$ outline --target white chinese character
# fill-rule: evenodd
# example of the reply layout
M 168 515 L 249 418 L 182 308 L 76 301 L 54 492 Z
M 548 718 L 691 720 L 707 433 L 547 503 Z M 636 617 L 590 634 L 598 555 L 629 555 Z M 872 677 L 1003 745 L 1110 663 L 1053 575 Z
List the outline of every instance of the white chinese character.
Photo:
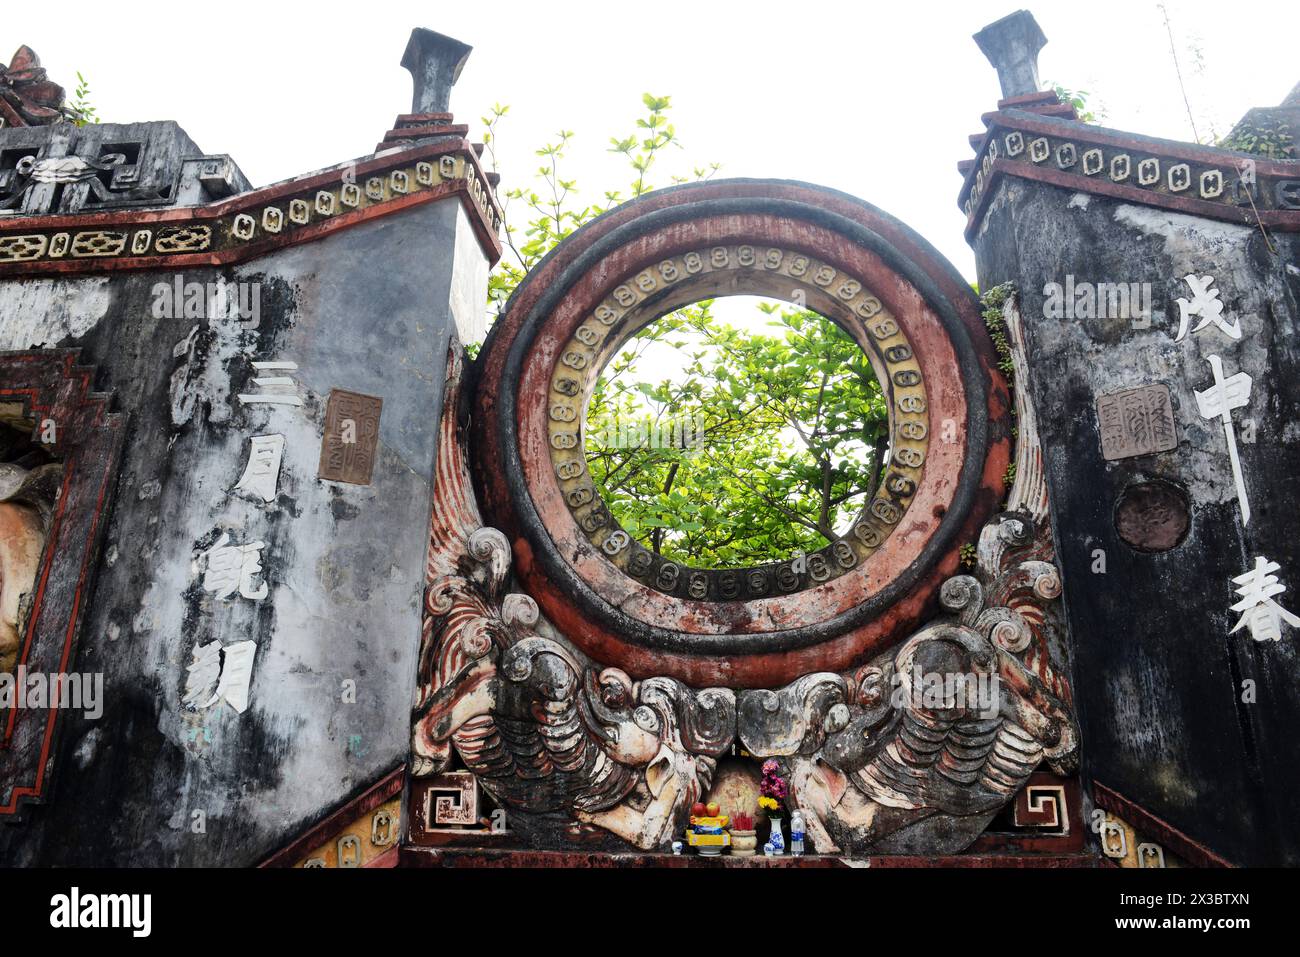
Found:
M 1188 335 L 1191 316 L 1200 316 L 1200 322 L 1189 331 L 1195 333 L 1212 323 L 1231 338 L 1236 340 L 1241 338 L 1241 330 L 1239 321 L 1228 322 L 1222 315 L 1225 306 L 1219 299 L 1220 292 L 1214 287 L 1215 279 L 1211 276 L 1198 277 L 1194 274 L 1189 274 L 1183 278 L 1193 292 L 1193 300 L 1181 298 L 1176 299 L 1180 313 L 1180 325 L 1175 341 L 1180 341 Z
M 252 493 L 267 502 L 273 501 L 276 495 L 278 478 L 285 441 L 285 437 L 279 434 L 251 436 L 249 457 L 244 471 L 236 487 L 238 490 Z
M 1221 359 L 1216 354 L 1206 357 L 1211 366 L 1215 383 L 1208 389 L 1196 391 L 1195 395 L 1200 414 L 1207 419 L 1220 418 L 1223 425 L 1237 494 L 1242 514 L 1243 525 L 1248 525 L 1251 514 L 1235 438 L 1235 428 L 1231 415 L 1232 410 L 1246 406 L 1249 401 L 1252 384 L 1252 378 L 1245 372 L 1239 372 L 1228 378 L 1224 379 Z
M 265 546 L 264 542 L 258 541 L 240 545 L 229 545 L 229 535 L 224 532 L 214 546 L 205 553 L 207 561 L 202 587 L 222 599 L 230 598 L 237 590 L 242 597 L 259 601 L 268 595 L 268 586 L 264 581 L 255 589 L 253 579 L 262 573 L 260 552 Z
M 294 372 L 298 367 L 295 361 L 253 361 L 252 366 L 258 375 L 252 379 L 253 383 L 265 391 L 248 394 L 238 394 L 238 398 L 242 404 L 276 404 L 302 406 L 302 400 L 296 393 L 296 384 L 290 375 L 265 375 L 272 372 Z
M 1255 567 L 1246 573 L 1233 579 L 1240 587 L 1235 590 L 1243 599 L 1231 606 L 1231 610 L 1243 613 L 1230 633 L 1234 633 L 1247 626 L 1255 641 L 1281 641 L 1281 623 L 1284 621 L 1293 628 L 1300 628 L 1300 619 L 1276 603 L 1273 598 L 1286 590 L 1274 573 L 1281 568 L 1278 564 L 1260 556 L 1255 559 Z
M 255 641 L 245 640 L 223 647 L 217 640 L 193 649 L 191 662 L 187 667 L 188 672 L 183 704 L 197 709 L 206 708 L 223 699 L 239 713 L 243 714 L 248 704 L 252 665 L 256 649 Z

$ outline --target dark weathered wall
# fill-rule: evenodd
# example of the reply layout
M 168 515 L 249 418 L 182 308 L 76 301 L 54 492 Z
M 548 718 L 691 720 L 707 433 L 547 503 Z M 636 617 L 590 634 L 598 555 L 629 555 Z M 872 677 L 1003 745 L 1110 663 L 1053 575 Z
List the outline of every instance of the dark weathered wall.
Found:
M 1255 642 L 1245 629 L 1229 635 L 1238 617 L 1233 581 L 1261 555 L 1281 564 L 1279 604 L 1300 615 L 1300 342 L 1297 338 L 1299 279 L 1294 273 L 1300 242 L 1295 233 L 1273 232 L 1271 252 L 1260 230 L 1010 178 L 1004 180 L 974 240 L 981 289 L 1011 280 L 1020 289 L 1035 399 L 1045 452 L 1074 653 L 1076 695 L 1082 727 L 1085 778 L 1103 783 L 1236 864 L 1300 864 L 1300 824 L 1293 809 L 1300 781 L 1293 730 L 1300 725 L 1300 633 L 1283 625 L 1283 641 Z M 1179 442 L 1174 450 L 1107 462 L 1102 457 L 1096 408 L 1097 396 L 1155 382 L 1169 386 Z M 1187 491 L 1191 526 L 1181 545 L 1158 553 L 1139 551 L 1119 539 L 1114 518 L 1116 503 L 1127 486 L 1162 478 Z M 1150 323 L 1130 318 L 1047 318 L 1044 284 L 1065 282 L 1068 274 L 1077 282 L 1151 283 Z M 1200 417 L 1193 392 L 1211 385 L 1210 354 L 1221 356 L 1226 376 L 1244 370 L 1254 379 L 1249 405 L 1233 413 L 1253 518 L 1243 528 L 1222 425 Z M 1192 295 L 1182 276 L 1214 276 L 1227 319 L 1240 318 L 1243 336 L 1236 342 L 1212 326 L 1176 342 L 1180 313 L 1175 299 Z M 1255 703 L 1243 702 L 1244 681 L 1255 682 Z
M 153 287 L 175 273 L 117 272 L 108 277 L 0 281 L 0 350 L 74 346 L 131 421 L 100 566 L 73 671 L 105 673 L 105 712 L 97 722 L 71 712 L 63 726 L 53 803 L 28 809 L 24 823 L 0 829 L 0 860 L 10 864 L 250 865 L 404 759 L 419 637 L 434 453 L 449 338 L 481 324 L 487 268 L 461 204 L 454 195 L 229 269 L 186 269 L 184 280 L 261 283 L 261 320 L 254 330 L 229 321 L 153 317 Z M 383 397 L 376 465 L 369 486 L 317 479 L 326 401 L 332 388 Z M 242 715 L 222 701 L 197 711 L 181 704 L 192 651 L 198 644 L 256 640 L 249 705 Z M 220 598 L 203 588 L 203 554 L 224 531 L 235 544 L 261 540 L 265 599 Z M 268 504 L 233 492 L 248 459 L 250 436 L 273 433 L 286 437 L 276 499 Z M 295 388 L 302 406 L 240 405 L 238 393 L 254 393 L 252 361 L 296 361 Z M 348 680 L 355 682 L 355 704 L 346 701 Z M 201 811 L 206 833 L 194 833 Z

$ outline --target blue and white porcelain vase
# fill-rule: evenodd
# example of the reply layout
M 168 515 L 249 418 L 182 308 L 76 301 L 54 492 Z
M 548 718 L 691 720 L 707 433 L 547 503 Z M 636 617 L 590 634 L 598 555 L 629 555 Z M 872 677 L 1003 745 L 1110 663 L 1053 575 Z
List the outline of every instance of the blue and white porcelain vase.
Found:
M 782 828 L 782 820 L 781 816 L 774 814 L 769 814 L 768 819 L 771 826 L 771 831 L 768 843 L 773 847 L 773 853 L 779 855 L 785 853 L 786 847 L 784 834 Z

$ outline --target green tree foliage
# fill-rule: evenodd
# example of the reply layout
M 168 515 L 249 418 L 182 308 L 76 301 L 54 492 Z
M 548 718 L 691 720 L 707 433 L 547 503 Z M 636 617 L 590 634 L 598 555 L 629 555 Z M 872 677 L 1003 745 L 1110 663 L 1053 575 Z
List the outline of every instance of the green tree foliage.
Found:
M 628 200 L 639 197 L 653 188 L 648 177 L 660 154 L 670 148 L 682 149 L 675 128 L 667 119 L 671 99 L 646 93 L 641 100 L 647 114 L 636 120 L 636 130 L 626 137 L 610 137 L 608 151 L 625 156 L 635 176 L 625 190 L 605 190 L 597 201 L 584 200 L 575 180 L 562 175 L 562 165 L 575 134 L 564 129 L 556 133 L 554 140 L 534 151 L 541 161 L 530 186 L 511 188 L 504 193 L 506 255 L 490 277 L 489 306 L 494 313 L 502 307 L 525 276 L 548 252 L 580 226 Z M 485 151 L 494 170 L 497 162 L 496 149 L 502 123 L 510 107 L 497 104 L 483 118 Z M 709 179 L 720 167 L 716 163 L 692 169 L 694 180 Z M 521 204 L 525 210 L 526 225 L 521 228 L 516 225 Z M 688 182 L 691 177 L 672 175 L 673 184 Z
M 740 330 L 716 320 L 707 301 L 658 320 L 629 341 L 598 380 L 587 413 L 587 456 L 592 479 L 626 530 L 648 548 L 673 560 L 712 568 L 761 562 L 826 545 L 875 491 L 887 447 L 887 415 L 880 386 L 858 344 L 835 324 L 807 310 L 763 304 L 771 332 Z M 654 383 L 637 374 L 638 360 L 654 345 L 674 347 L 681 360 L 681 371 Z
M 648 325 L 624 344 L 598 379 L 587 408 L 585 436 L 589 468 L 597 489 L 625 529 L 651 550 L 673 560 L 704 567 L 725 567 L 775 560 L 826 545 L 865 504 L 879 482 L 888 447 L 888 416 L 882 391 L 859 345 L 836 324 L 806 309 L 762 302 L 758 317 L 739 328 L 717 319 L 711 300 L 680 308 Z M 565 130 L 536 152 L 542 160 L 531 187 L 516 187 L 505 192 L 508 258 L 492 275 L 489 306 L 495 312 L 546 253 L 591 218 L 653 189 L 649 175 L 664 151 L 682 146 L 667 116 L 670 98 L 644 95 L 645 113 L 632 136 L 610 138 L 610 151 L 626 157 L 633 177 L 625 190 L 605 190 L 596 202 L 581 200 L 577 183 L 563 174 L 563 162 L 576 137 Z M 508 107 L 496 106 L 484 119 L 489 160 L 495 165 L 495 143 Z M 693 168 L 694 179 L 707 179 L 719 169 L 715 164 Z M 511 223 L 521 205 L 526 210 L 523 228 Z M 668 368 L 672 374 L 655 376 L 646 370 Z
M 77 81 L 72 100 L 65 109 L 74 125 L 82 126 L 100 123 L 96 108 L 90 102 L 91 90 L 88 80 L 78 71 L 76 73 Z

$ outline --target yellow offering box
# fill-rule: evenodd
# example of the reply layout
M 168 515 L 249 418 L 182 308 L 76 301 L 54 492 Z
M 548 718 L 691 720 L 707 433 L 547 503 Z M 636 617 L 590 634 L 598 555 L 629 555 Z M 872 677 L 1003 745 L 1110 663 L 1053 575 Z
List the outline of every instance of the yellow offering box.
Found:
M 686 838 L 689 846 L 705 849 L 713 849 L 716 854 L 720 848 L 731 846 L 731 835 L 726 829 L 729 823 L 729 818 L 726 814 L 715 817 L 690 817 L 690 825 L 686 832 Z M 719 833 L 698 833 L 696 827 L 708 829 L 719 828 Z

